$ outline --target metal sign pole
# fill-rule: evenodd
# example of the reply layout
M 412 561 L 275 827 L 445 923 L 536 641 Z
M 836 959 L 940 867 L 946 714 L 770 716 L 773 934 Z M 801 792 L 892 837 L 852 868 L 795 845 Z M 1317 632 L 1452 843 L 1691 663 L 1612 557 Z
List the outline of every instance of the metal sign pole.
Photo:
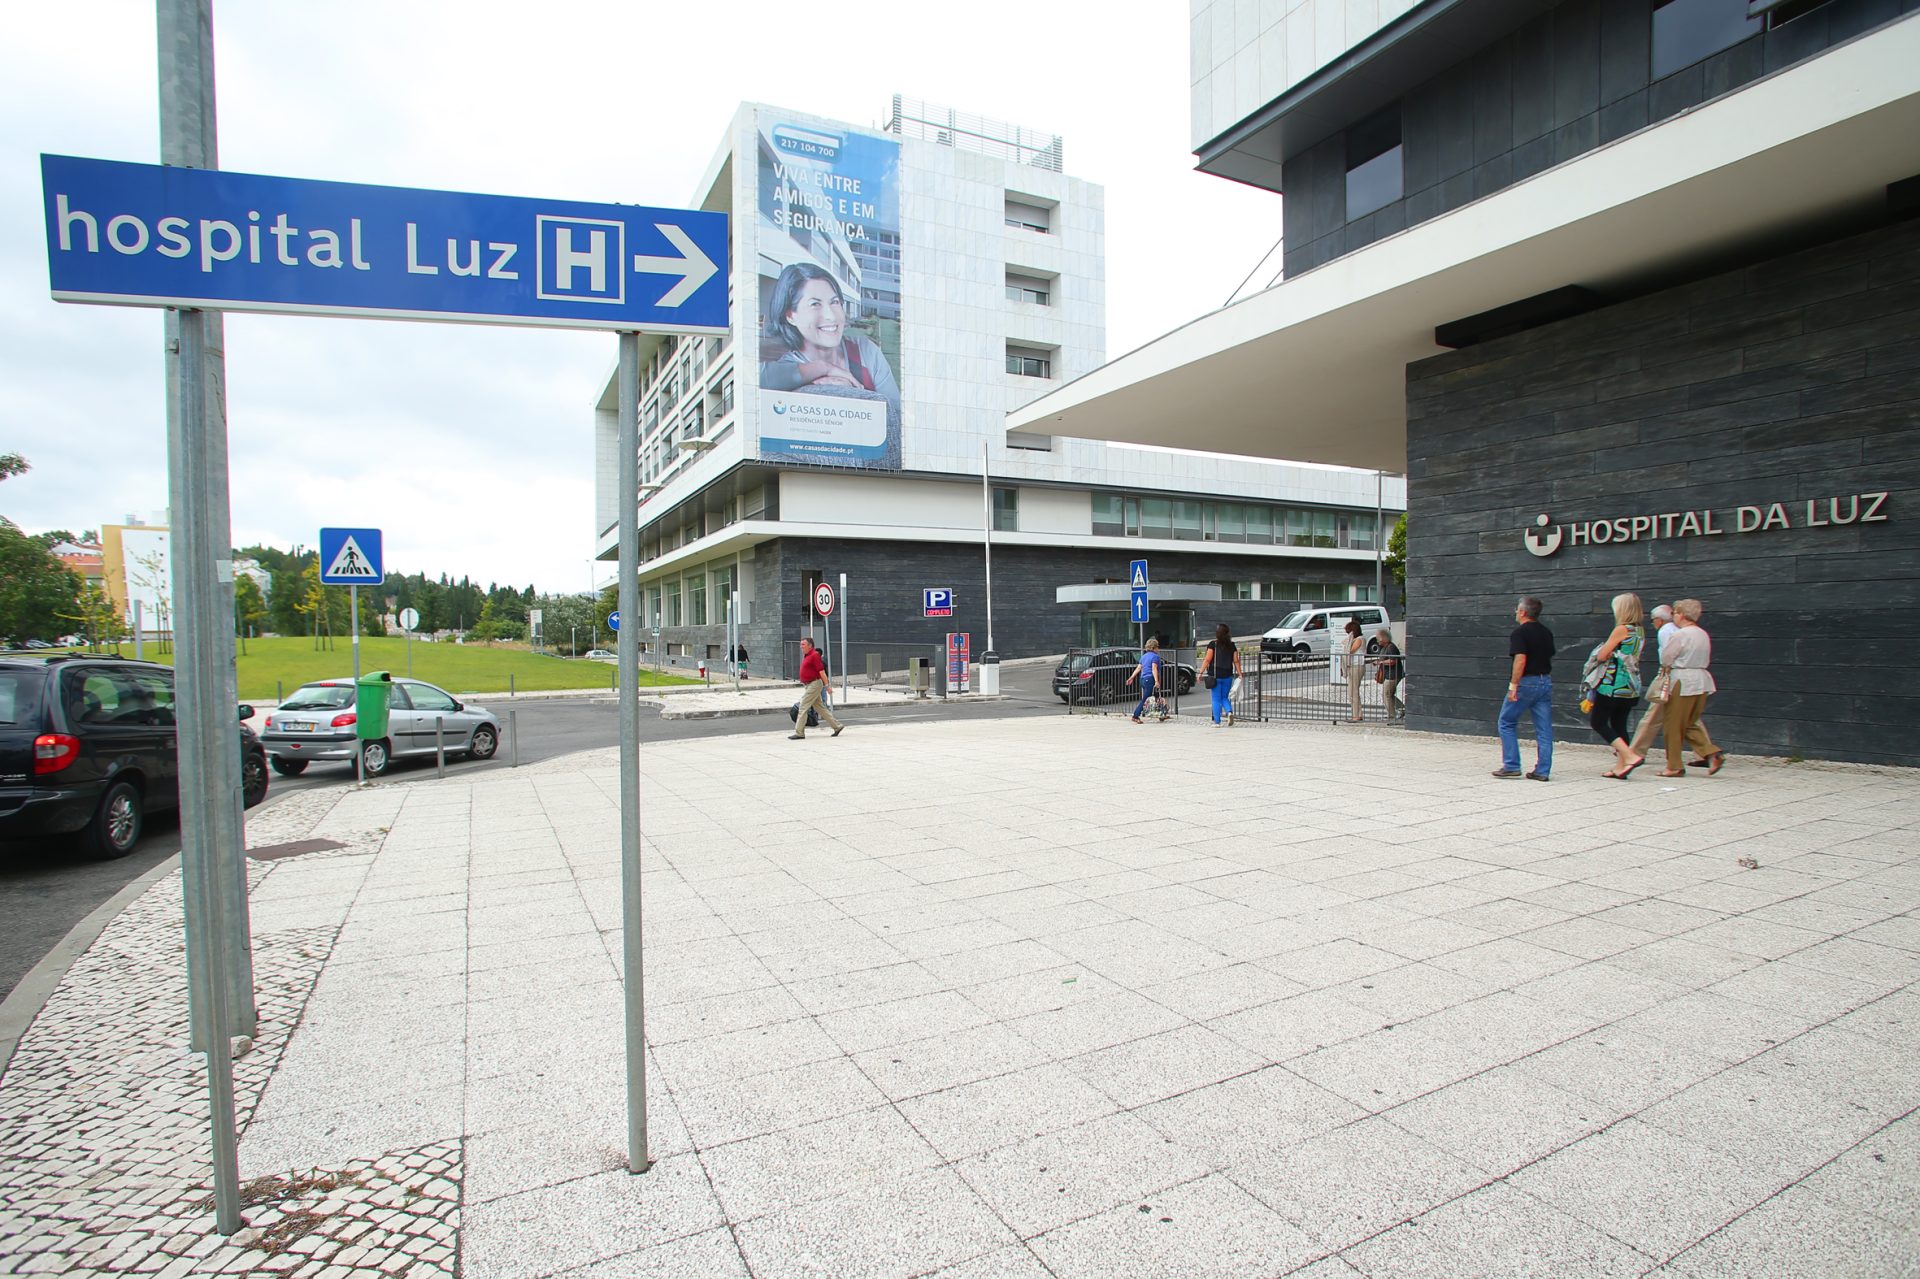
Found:
M 216 1226 L 225 1235 L 241 1229 L 231 1037 L 252 1032 L 254 1019 L 246 919 L 245 870 L 241 855 L 240 783 L 233 717 L 235 703 L 230 516 L 220 350 L 223 339 L 217 317 L 196 311 L 168 312 L 168 442 L 180 809 L 192 1049 L 204 1054 L 207 1066 Z M 210 0 L 161 0 L 157 12 L 162 161 L 170 166 L 207 168 L 216 166 Z
M 847 575 L 843 572 L 839 577 L 839 596 L 836 606 L 840 614 L 841 650 L 841 697 L 843 706 L 846 700 L 848 688 L 847 597 Z
M 991 540 L 992 522 L 992 503 L 988 464 L 988 441 L 982 440 L 982 471 L 984 512 L 983 529 L 983 538 L 985 550 L 985 584 L 987 651 L 995 652 L 992 618 Z
M 631 622 L 617 631 L 620 746 L 620 829 L 627 1105 L 628 1109 L 628 1166 L 631 1173 L 644 1173 L 652 1166 L 648 1149 L 640 792 L 639 775 L 638 639 L 642 626 Z M 618 335 L 618 600 L 621 619 L 641 619 L 637 585 L 639 484 L 638 467 L 639 335 L 631 331 Z

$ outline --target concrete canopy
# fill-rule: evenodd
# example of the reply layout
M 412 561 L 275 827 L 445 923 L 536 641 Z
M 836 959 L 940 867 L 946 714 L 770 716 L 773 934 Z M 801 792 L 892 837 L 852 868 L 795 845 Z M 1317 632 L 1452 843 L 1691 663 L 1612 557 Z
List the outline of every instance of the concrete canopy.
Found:
M 1182 327 L 1008 414 L 1007 430 L 1206 450 L 1399 472 L 1406 470 L 1405 365 L 1440 352 L 1434 327 L 1571 285 L 1622 296 L 1817 226 L 1872 214 L 1889 184 L 1920 173 L 1920 13 L 1857 40 L 1317 268 Z

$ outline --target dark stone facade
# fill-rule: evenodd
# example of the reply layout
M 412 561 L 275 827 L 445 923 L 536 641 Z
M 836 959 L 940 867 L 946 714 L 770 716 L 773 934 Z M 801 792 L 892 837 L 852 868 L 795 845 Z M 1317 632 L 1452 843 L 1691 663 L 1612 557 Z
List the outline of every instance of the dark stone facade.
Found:
M 752 622 L 743 630 L 754 671 L 774 670 L 785 643 L 797 640 L 809 627 L 811 604 L 803 584 L 808 573 L 825 572 L 835 584 L 842 572 L 850 579 L 849 644 L 939 645 L 948 631 L 970 633 L 976 654 L 986 648 L 984 557 L 979 544 L 786 538 L 756 546 L 753 564 Z M 1058 549 L 995 543 L 993 552 L 994 640 L 1003 659 L 1056 654 L 1080 643 L 1084 605 L 1055 603 L 1056 589 L 1062 585 L 1125 580 L 1129 557 L 1126 550 Z M 1283 556 L 1252 558 L 1197 551 L 1190 553 L 1147 552 L 1155 582 L 1209 582 L 1231 580 L 1308 580 L 1373 586 L 1373 562 L 1335 561 Z M 1196 622 L 1206 627 L 1225 620 L 1239 636 L 1272 628 L 1290 608 L 1286 602 L 1261 600 L 1195 604 Z M 666 628 L 663 643 L 692 643 L 696 655 L 723 641 L 724 626 Z M 956 614 L 949 618 L 925 618 L 921 591 L 942 586 L 955 590 Z M 1396 620 L 1400 615 L 1398 591 L 1390 574 L 1386 578 L 1387 606 Z
M 1807 58 L 1904 14 L 1920 11 L 1920 0 L 1832 0 L 1773 30 L 1763 32 L 1656 81 L 1651 74 L 1652 0 L 1569 0 L 1408 92 L 1401 100 L 1404 197 L 1350 223 L 1346 218 L 1347 132 L 1341 131 L 1283 161 L 1285 273 L 1296 275 L 1417 223 L 1433 218 Z
M 1652 603 L 1690 596 L 1704 601 L 1720 690 L 1706 711 L 1714 736 L 1733 752 L 1920 765 L 1920 308 L 1920 222 L 1894 225 L 1412 365 L 1408 368 L 1410 726 L 1489 735 L 1507 671 L 1505 640 L 1517 596 L 1539 595 L 1558 643 L 1556 723 L 1577 740 L 1596 741 L 1574 704 L 1581 660 L 1609 630 L 1608 599 L 1627 590 Z M 1574 546 L 1569 528 L 1590 520 L 1711 510 L 1723 532 Z M 1883 492 L 1875 522 L 1835 523 L 1827 500 Z M 1521 537 L 1543 512 L 1568 540 L 1545 559 L 1526 551 Z M 1737 532 L 1735 507 L 1781 505 L 1791 527 Z M 1829 524 L 1808 527 L 1808 503 Z

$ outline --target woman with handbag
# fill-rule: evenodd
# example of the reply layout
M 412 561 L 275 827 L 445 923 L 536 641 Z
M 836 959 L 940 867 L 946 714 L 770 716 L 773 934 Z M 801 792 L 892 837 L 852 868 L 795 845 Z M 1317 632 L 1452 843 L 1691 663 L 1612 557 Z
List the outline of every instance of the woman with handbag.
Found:
M 1200 662 L 1202 682 L 1211 692 L 1211 716 L 1214 726 L 1233 726 L 1231 693 L 1242 671 L 1240 655 L 1233 642 L 1229 625 L 1220 623 Z
M 1630 592 L 1614 596 L 1610 604 L 1616 626 L 1588 659 L 1591 682 L 1584 704 L 1589 711 L 1589 725 L 1615 753 L 1615 767 L 1602 775 L 1624 781 L 1644 760 L 1644 756 L 1634 758 L 1626 733 L 1631 714 L 1643 691 L 1639 667 L 1644 638 L 1640 625 L 1644 608 L 1638 595 Z
M 1347 723 L 1361 723 L 1364 719 L 1362 704 L 1362 678 L 1366 663 L 1363 629 L 1358 619 L 1350 618 L 1346 622 L 1344 648 L 1346 665 L 1345 670 L 1350 700 L 1351 716 Z

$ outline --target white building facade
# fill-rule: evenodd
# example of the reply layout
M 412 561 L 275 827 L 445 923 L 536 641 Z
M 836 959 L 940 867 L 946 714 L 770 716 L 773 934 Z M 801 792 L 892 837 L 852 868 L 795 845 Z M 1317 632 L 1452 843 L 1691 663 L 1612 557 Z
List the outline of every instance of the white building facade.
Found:
M 755 668 L 773 668 L 783 645 L 808 629 L 813 585 L 848 575 L 849 631 L 857 643 L 938 644 L 947 632 L 969 632 L 976 653 L 987 646 L 984 526 L 992 524 L 995 645 L 1004 657 L 1056 652 L 1076 643 L 1116 642 L 1131 632 L 1124 588 L 1130 560 L 1149 558 L 1156 589 L 1150 628 L 1179 641 L 1224 619 L 1240 634 L 1268 627 L 1296 601 L 1373 597 L 1377 544 L 1404 504 L 1402 484 L 1368 473 L 1132 448 L 1004 428 L 1007 412 L 1105 361 L 1103 189 L 1063 173 L 1061 139 L 896 98 L 889 125 L 876 131 L 760 105 L 740 108 L 692 203 L 731 214 L 734 330 L 728 338 L 643 338 L 640 417 L 642 646 L 658 657 L 720 658 L 726 644 L 729 600 Z M 597 401 L 597 551 L 612 559 L 617 543 L 615 382 L 611 372 Z M 1111 598 L 1061 603 L 1061 588 L 1111 583 Z M 952 615 L 928 616 L 925 591 L 951 591 Z M 826 313 L 828 326 L 809 328 L 801 307 Z

